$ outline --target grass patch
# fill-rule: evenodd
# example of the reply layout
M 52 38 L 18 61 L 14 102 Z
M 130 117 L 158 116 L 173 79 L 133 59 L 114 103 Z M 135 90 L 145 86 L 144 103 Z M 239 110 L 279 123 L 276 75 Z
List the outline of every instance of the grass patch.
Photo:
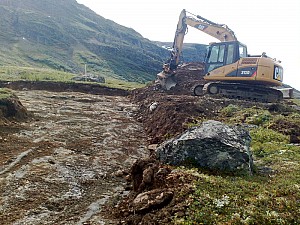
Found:
M 260 166 L 267 166 L 275 172 L 268 174 L 261 174 L 257 173 L 253 176 L 241 176 L 237 177 L 227 176 L 214 176 L 201 173 L 196 170 L 192 171 L 192 173 L 198 177 L 194 182 L 195 192 L 188 198 L 189 206 L 186 218 L 174 219 L 174 223 L 187 225 L 198 224 L 295 224 L 300 224 L 300 164 L 300 147 L 277 143 L 269 153 L 268 160 L 264 160 Z
M 28 81 L 43 81 L 66 82 L 79 82 L 72 80 L 73 77 L 78 76 L 78 74 L 74 74 L 61 71 L 57 70 L 41 68 L 19 67 L 9 67 L 0 67 L 0 80 L 11 81 L 25 80 Z M 106 82 L 99 85 L 114 88 L 118 88 L 127 90 L 131 90 L 136 88 L 140 88 L 146 85 L 134 82 L 129 82 L 112 78 L 105 78 Z M 87 82 L 81 81 L 78 83 L 91 83 Z
M 116 79 L 110 78 L 106 78 L 106 81 L 105 86 L 107 86 L 113 88 L 117 88 L 129 90 L 132 90 L 136 88 L 141 88 L 146 86 L 146 84 L 144 84 L 133 82 L 129 82 Z
M 221 110 L 220 113 L 223 117 L 228 118 L 225 120 L 229 122 L 227 123 L 239 123 L 241 122 L 250 124 L 255 125 L 264 125 L 268 123 L 271 119 L 272 117 L 271 113 L 267 110 L 258 107 L 244 108 L 231 104 Z
M 291 99 L 292 102 L 297 105 L 300 106 L 300 99 Z
M 0 88 L 0 100 L 3 99 L 5 99 L 11 97 L 13 94 L 12 90 L 5 88 Z
M 232 117 L 236 112 L 240 111 L 240 107 L 236 105 L 232 104 L 229 104 L 228 106 L 221 109 L 220 113 L 224 116 L 228 117 Z
M 1 80 L 14 81 L 22 80 L 35 81 L 52 81 L 69 82 L 76 75 L 74 74 L 68 73 L 61 71 L 50 69 L 39 68 L 23 67 L 0 67 L 0 74 Z
M 300 224 L 300 145 L 289 144 L 289 135 L 285 135 L 284 132 L 279 132 L 280 129 L 270 129 L 274 123 L 278 125 L 278 121 L 283 121 L 294 126 L 300 124 L 300 114 L 297 112 L 289 112 L 282 115 L 280 113 L 266 110 L 258 107 L 247 108 L 243 108 L 239 106 L 229 105 L 221 110 L 220 114 L 226 123 L 245 123 L 255 125 L 251 126 L 250 133 L 252 138 L 251 147 L 252 152 L 255 163 L 255 172 L 253 176 L 218 176 L 209 174 L 205 174 L 196 169 L 190 170 L 184 170 L 188 173 L 192 173 L 196 178 L 194 182 L 194 193 L 190 195 L 186 201 L 189 206 L 185 217 L 181 218 L 174 218 L 174 223 L 183 225 L 206 224 L 242 224 L 281 225 Z

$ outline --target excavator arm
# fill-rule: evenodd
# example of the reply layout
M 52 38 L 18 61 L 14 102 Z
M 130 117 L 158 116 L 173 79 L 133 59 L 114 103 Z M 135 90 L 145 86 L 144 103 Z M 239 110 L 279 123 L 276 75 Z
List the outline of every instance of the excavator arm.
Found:
M 182 52 L 184 37 L 186 34 L 188 26 L 193 27 L 217 39 L 222 42 L 225 41 L 236 41 L 237 39 L 233 31 L 223 24 L 218 24 L 197 15 L 195 15 L 183 9 L 180 14 L 174 39 L 170 57 L 167 62 L 163 66 L 163 71 L 157 75 L 158 81 L 164 89 L 168 90 L 174 86 L 178 83 L 174 80 L 174 75 L 176 74 L 176 70 L 179 63 L 181 52 Z

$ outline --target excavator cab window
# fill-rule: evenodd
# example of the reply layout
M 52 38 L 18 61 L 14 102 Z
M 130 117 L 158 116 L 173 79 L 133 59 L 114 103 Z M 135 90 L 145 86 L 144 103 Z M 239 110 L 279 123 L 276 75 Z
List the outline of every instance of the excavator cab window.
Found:
M 225 45 L 213 45 L 208 54 L 208 63 L 223 63 L 225 51 Z
M 224 64 L 225 52 L 225 44 L 220 45 L 219 43 L 218 45 L 214 45 L 210 46 L 207 57 L 207 63 L 208 67 L 207 70 L 208 72 L 223 65 Z
M 223 62 L 224 61 L 225 49 L 225 45 L 220 45 L 219 51 L 218 62 Z
M 235 46 L 234 44 L 229 44 L 228 47 L 226 62 L 226 65 L 229 64 L 233 63 L 234 58 L 234 54 Z
M 243 45 L 240 43 L 239 44 L 239 52 L 240 58 L 248 57 L 247 56 L 247 47 Z
M 231 41 L 233 42 L 225 42 L 213 43 L 209 46 L 206 61 L 206 73 L 207 73 L 213 70 L 222 66 L 223 66 L 237 62 L 240 58 L 245 57 L 247 57 L 247 47 L 239 42 L 235 41 Z

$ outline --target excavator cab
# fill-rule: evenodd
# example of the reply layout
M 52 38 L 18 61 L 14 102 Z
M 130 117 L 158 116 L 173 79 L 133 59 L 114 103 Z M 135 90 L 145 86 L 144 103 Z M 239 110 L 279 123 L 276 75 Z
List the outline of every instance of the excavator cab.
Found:
M 247 57 L 247 46 L 237 41 L 232 41 L 230 42 L 210 43 L 210 44 L 207 51 L 207 55 L 205 61 L 205 73 L 209 73 L 211 71 L 223 66 L 235 63 L 236 62 L 241 58 Z
M 283 70 L 279 62 L 274 59 L 269 57 L 264 53 L 260 55 L 249 55 L 247 52 L 247 46 L 238 41 L 227 41 L 225 42 L 211 43 L 208 48 L 207 56 L 205 60 L 205 74 L 204 79 L 207 81 L 221 81 L 231 82 L 250 83 L 254 85 L 263 85 L 271 87 L 274 86 L 279 86 L 282 84 Z
M 246 46 L 238 41 L 231 41 L 229 42 L 211 43 L 208 48 L 207 56 L 205 62 L 205 74 L 204 79 L 207 83 L 204 85 L 195 85 L 193 91 L 194 95 L 202 95 L 204 92 L 212 95 L 219 94 L 230 97 L 246 99 L 250 99 L 267 102 L 275 102 L 280 100 L 284 97 L 282 92 L 271 87 L 282 85 L 283 70 L 278 61 L 269 57 L 264 53 L 261 55 L 248 55 Z

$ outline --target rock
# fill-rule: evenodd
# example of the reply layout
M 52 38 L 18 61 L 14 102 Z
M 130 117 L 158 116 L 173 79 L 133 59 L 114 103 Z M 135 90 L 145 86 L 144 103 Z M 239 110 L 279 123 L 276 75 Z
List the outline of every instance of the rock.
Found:
M 152 151 L 156 150 L 156 149 L 158 145 L 156 144 L 150 144 L 152 145 L 148 145 L 148 150 Z
M 141 159 L 137 160 L 133 165 L 132 164 L 130 177 L 132 182 L 133 188 L 134 191 L 139 193 L 157 188 L 161 188 L 166 184 L 165 180 L 167 176 L 167 175 L 171 173 L 171 169 L 167 167 L 160 166 L 160 162 L 158 160 L 151 158 L 143 158 L 145 159 Z
M 118 170 L 114 172 L 113 175 L 113 176 L 118 177 L 123 177 L 126 173 L 126 172 L 122 170 Z
M 173 197 L 173 192 L 167 189 L 155 189 L 150 191 L 139 194 L 133 201 L 133 206 L 135 211 L 138 212 L 148 212 L 154 209 L 159 209 L 165 206 L 170 203 Z
M 149 158 L 147 159 L 143 159 L 136 161 L 133 165 L 131 169 L 131 177 L 133 181 L 133 190 L 136 191 L 140 192 L 144 190 L 148 187 L 152 187 L 153 183 L 154 175 L 158 170 L 158 166 L 156 164 L 154 159 Z
M 151 104 L 149 108 L 150 112 L 152 112 L 157 108 L 158 104 L 159 103 L 155 102 Z
M 85 81 L 92 82 L 101 83 L 105 83 L 105 78 L 101 76 L 90 74 L 85 74 L 87 75 L 83 75 L 77 76 L 72 78 L 72 80 L 79 81 Z
M 253 162 L 252 155 L 250 151 L 250 146 L 251 138 L 248 131 L 239 126 L 229 126 L 217 121 L 210 120 L 203 123 L 199 126 L 186 131 L 177 137 L 169 140 L 161 144 L 156 150 L 156 157 L 163 163 L 179 166 L 180 165 L 185 165 L 189 163 L 201 168 L 203 168 L 211 171 L 226 172 L 240 172 L 250 174 L 252 174 Z

